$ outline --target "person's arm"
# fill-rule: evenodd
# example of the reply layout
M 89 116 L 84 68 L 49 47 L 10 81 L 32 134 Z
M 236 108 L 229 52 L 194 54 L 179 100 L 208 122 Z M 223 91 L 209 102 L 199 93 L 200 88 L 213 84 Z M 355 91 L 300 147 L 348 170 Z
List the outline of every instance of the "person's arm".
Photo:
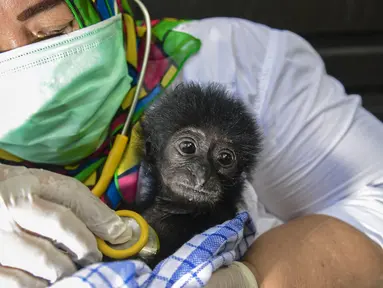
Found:
M 308 287 L 312 288 L 343 287 L 374 288 L 383 287 L 383 250 L 366 236 L 351 226 L 334 218 L 322 215 L 314 215 L 302 217 L 270 230 L 259 237 L 250 248 L 242 261 L 254 275 L 260 288 L 303 288 Z M 245 275 L 246 269 L 241 269 L 229 267 L 225 273 L 215 272 L 207 287 L 237 287 L 236 285 L 228 286 L 229 281 L 223 275 L 230 276 L 232 283 L 245 282 L 249 277 Z M 255 283 L 250 283 L 251 278 L 244 287 L 254 287 Z
M 220 269 L 212 275 L 207 287 L 212 288 L 218 287 L 223 288 L 240 287 L 245 288 L 256 287 L 255 280 L 260 288 L 326 288 L 330 287 L 343 288 L 355 287 L 362 288 L 374 288 L 383 287 L 383 250 L 366 236 L 351 226 L 341 221 L 331 217 L 322 215 L 313 215 L 299 218 L 272 229 L 260 236 L 252 245 L 240 263 L 235 263 L 227 268 Z

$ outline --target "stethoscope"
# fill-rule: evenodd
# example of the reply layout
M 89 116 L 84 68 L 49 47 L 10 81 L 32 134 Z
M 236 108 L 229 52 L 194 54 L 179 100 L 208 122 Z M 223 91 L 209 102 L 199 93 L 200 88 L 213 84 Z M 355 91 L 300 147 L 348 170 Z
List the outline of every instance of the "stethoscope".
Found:
M 146 40 L 141 72 L 139 76 L 135 92 L 128 116 L 125 122 L 122 132 L 116 136 L 114 143 L 105 163 L 100 178 L 92 190 L 93 194 L 100 198 L 105 193 L 123 156 L 129 140 L 128 133 L 139 97 L 146 71 L 149 57 L 151 41 L 151 22 L 149 12 L 143 3 L 139 0 L 134 0 L 142 11 L 147 29 L 146 34 Z M 110 246 L 103 240 L 97 237 L 98 248 L 104 255 L 114 259 L 125 259 L 138 254 L 145 246 L 148 242 L 149 238 L 149 226 L 143 217 L 133 211 L 125 210 L 120 210 L 115 213 L 121 217 L 129 217 L 136 221 L 140 229 L 140 236 L 136 243 L 126 249 L 115 249 Z M 115 0 L 114 8 L 117 15 L 119 9 Z

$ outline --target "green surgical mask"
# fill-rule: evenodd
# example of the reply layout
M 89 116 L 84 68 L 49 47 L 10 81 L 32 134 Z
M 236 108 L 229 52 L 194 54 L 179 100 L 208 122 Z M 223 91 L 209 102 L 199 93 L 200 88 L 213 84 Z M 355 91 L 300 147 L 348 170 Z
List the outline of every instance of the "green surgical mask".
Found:
M 104 141 L 108 132 L 109 125 L 131 86 L 131 78 L 128 73 L 123 42 L 122 17 L 118 15 L 99 23 L 72 33 L 0 54 L 0 95 L 1 99 L 0 112 L 0 148 L 14 155 L 31 162 L 63 165 L 73 163 L 82 159 L 94 152 Z

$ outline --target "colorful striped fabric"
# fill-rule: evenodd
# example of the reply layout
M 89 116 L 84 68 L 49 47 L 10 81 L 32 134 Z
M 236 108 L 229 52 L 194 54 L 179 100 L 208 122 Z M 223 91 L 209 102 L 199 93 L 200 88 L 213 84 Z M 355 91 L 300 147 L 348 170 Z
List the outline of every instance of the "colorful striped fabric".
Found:
M 137 140 L 136 130 L 139 124 L 140 117 L 148 105 L 169 86 L 188 58 L 199 50 L 201 44 L 199 40 L 185 33 L 171 30 L 183 21 L 167 18 L 166 19 L 151 21 L 153 34 L 148 68 L 140 98 L 133 117 L 133 126 L 128 147 L 111 184 L 101 199 L 113 209 L 117 209 L 122 201 L 131 202 L 135 201 L 140 161 L 139 156 L 135 153 Z M 126 57 L 129 73 L 133 80 L 132 86 L 121 106 L 110 125 L 109 135 L 101 147 L 90 156 L 76 164 L 64 167 L 60 166 L 31 163 L 0 150 L 0 163 L 11 165 L 21 165 L 31 168 L 39 168 L 74 177 L 81 181 L 91 189 L 97 183 L 103 166 L 114 140 L 115 135 L 121 132 L 131 104 L 136 87 L 137 77 L 140 73 L 145 43 L 146 26 L 141 22 L 134 21 L 129 5 L 126 0 L 116 0 L 117 6 L 123 16 L 125 27 L 127 52 Z M 114 0 L 65 0 L 81 27 L 86 27 L 114 16 Z

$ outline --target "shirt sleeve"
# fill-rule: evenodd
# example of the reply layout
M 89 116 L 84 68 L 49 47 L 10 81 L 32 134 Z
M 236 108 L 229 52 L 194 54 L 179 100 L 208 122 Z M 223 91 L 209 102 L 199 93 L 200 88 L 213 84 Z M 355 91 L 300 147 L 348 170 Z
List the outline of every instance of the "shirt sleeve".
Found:
M 200 39 L 202 43 L 200 51 L 186 62 L 180 74 L 173 84 L 173 86 L 182 81 L 195 81 L 204 84 L 215 82 L 222 84 L 229 90 L 237 96 L 242 98 L 251 107 L 253 107 L 257 98 L 258 84 L 262 76 L 261 72 L 269 44 L 270 34 L 270 29 L 265 26 L 240 19 L 232 18 L 210 18 L 202 20 L 188 22 L 177 27 L 175 30 L 188 33 Z

